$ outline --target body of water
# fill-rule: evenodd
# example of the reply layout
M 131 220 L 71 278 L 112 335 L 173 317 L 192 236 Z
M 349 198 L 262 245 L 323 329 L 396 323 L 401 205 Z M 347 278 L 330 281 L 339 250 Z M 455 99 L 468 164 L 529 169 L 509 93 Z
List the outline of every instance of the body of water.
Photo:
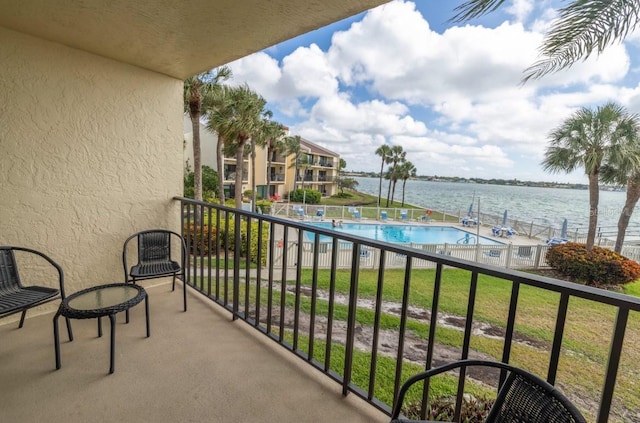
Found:
M 471 234 L 458 228 L 442 226 L 410 225 L 383 224 L 365 223 L 345 223 L 340 227 L 332 227 L 332 223 L 327 222 L 311 224 L 317 226 L 326 229 L 330 229 L 350 235 L 359 236 L 384 242 L 397 243 L 434 244 L 454 243 L 475 244 L 476 235 Z M 480 244 L 493 245 L 501 245 L 501 243 L 485 237 L 480 237 Z M 331 242 L 332 238 L 321 235 L 320 242 Z M 313 233 L 305 232 L 305 236 L 311 241 L 315 238 Z
M 561 228 L 563 220 L 567 218 L 570 231 L 578 229 L 586 232 L 589 215 L 589 192 L 584 190 L 516 186 L 407 180 L 405 192 L 405 202 L 412 205 L 455 214 L 462 213 L 466 215 L 472 201 L 474 214 L 478 209 L 478 200 L 480 204 L 480 212 L 502 217 L 506 209 L 509 219 Z M 598 226 L 614 228 L 625 204 L 626 192 L 600 191 Z M 355 177 L 359 184 L 357 190 L 361 192 L 378 196 L 379 179 Z M 630 227 L 640 225 L 640 210 L 631 217 Z M 395 201 L 402 201 L 402 182 L 396 185 Z M 386 204 L 388 181 L 383 180 L 382 207 Z

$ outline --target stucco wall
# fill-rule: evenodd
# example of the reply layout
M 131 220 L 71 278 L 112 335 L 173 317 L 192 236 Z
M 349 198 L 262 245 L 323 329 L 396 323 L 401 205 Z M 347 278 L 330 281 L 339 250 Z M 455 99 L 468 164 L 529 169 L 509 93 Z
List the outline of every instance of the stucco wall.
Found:
M 41 250 L 58 262 L 64 269 L 68 294 L 95 284 L 123 281 L 121 253 L 123 241 L 133 232 L 154 227 L 168 228 L 179 232 L 179 205 L 170 198 L 182 194 L 183 150 L 182 115 L 182 81 L 43 40 L 0 28 L 0 213 L 0 245 L 22 245 Z

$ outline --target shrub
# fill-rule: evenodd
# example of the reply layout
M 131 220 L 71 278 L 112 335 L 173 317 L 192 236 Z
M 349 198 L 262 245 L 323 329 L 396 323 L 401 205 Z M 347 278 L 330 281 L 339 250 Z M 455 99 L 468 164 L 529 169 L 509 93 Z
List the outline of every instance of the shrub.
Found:
M 634 281 L 640 278 L 640 264 L 625 257 L 611 250 L 595 246 L 591 251 L 587 251 L 584 244 L 574 243 L 567 243 L 554 246 L 549 249 L 546 256 L 547 263 L 554 269 L 565 275 L 573 278 L 588 285 L 619 285 Z
M 200 226 L 189 225 L 188 227 L 185 225 L 184 231 L 189 252 L 193 252 L 195 243 L 196 256 L 205 256 L 210 253 L 215 254 L 217 237 L 220 236 L 221 249 L 227 248 L 231 251 L 235 251 L 235 223 L 234 219 L 230 217 L 229 222 L 228 245 L 225 245 L 226 235 L 226 229 L 223 220 L 220 228 L 215 228 L 216 217 L 216 213 L 214 209 L 211 219 L 213 226 L 209 227 L 206 223 Z M 262 265 L 266 264 L 268 231 L 269 225 L 263 224 L 262 244 L 258 246 L 258 222 L 252 222 L 251 227 L 251 239 L 249 245 L 251 261 L 256 262 L 259 247 L 262 251 Z M 241 248 L 240 253 L 242 257 L 247 257 L 247 222 L 243 219 L 240 223 L 241 235 Z M 208 222 L 208 215 L 204 217 L 203 222 Z
M 482 398 L 477 398 L 465 395 L 463 399 L 461 411 L 460 423 L 484 423 L 494 401 Z M 426 417 L 430 421 L 445 421 L 449 422 L 453 421 L 455 409 L 455 399 L 445 398 L 437 398 L 430 402 L 429 410 Z M 420 419 L 421 403 L 410 403 L 404 410 L 404 414 L 411 419 Z
M 304 202 L 307 204 L 319 204 L 321 200 L 322 195 L 319 191 L 310 189 L 298 189 L 289 193 L 289 197 L 290 201 L 295 202 Z
M 217 198 L 218 184 L 217 172 L 208 166 L 204 165 L 202 167 L 202 179 L 203 199 L 208 198 Z M 194 198 L 194 172 L 189 172 L 184 178 L 184 196 L 187 198 Z
M 348 192 L 340 192 L 331 196 L 334 198 L 352 198 L 353 196 L 354 195 Z
M 256 208 L 266 214 L 270 214 L 271 208 L 273 204 L 273 202 L 268 200 L 260 200 L 256 201 Z
M 263 224 L 262 245 L 258 245 L 258 222 L 251 222 L 251 237 L 249 245 L 251 261 L 255 262 L 257 259 L 258 249 L 262 249 L 262 259 L 260 264 L 262 265 L 266 264 L 268 232 L 269 224 Z M 231 251 L 235 251 L 235 221 L 232 217 L 229 221 L 228 245 L 225 245 L 224 229 L 221 227 L 220 234 L 223 247 L 227 247 Z M 240 223 L 241 236 L 240 234 L 241 242 L 240 253 L 242 257 L 247 257 L 247 222 L 243 219 Z

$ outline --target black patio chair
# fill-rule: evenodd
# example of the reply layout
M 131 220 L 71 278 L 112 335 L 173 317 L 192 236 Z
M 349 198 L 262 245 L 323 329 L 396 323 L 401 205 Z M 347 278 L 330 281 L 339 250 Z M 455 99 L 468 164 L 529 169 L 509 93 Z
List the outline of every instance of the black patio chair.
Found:
M 11 246 L 0 246 L 0 317 L 5 317 L 22 311 L 19 328 L 23 327 L 27 310 L 45 303 L 61 298 L 65 299 L 64 282 L 64 276 L 62 268 L 48 256 L 38 251 L 27 248 Z M 46 286 L 31 284 L 23 284 L 20 276 L 18 263 L 15 252 L 23 253 L 42 258 L 55 268 L 58 275 L 57 288 L 52 287 L 56 284 L 52 282 Z M 69 340 L 73 339 L 72 331 L 69 319 L 66 319 Z
M 528 372 L 510 365 L 499 362 L 480 360 L 463 360 L 426 371 L 411 377 L 402 385 L 392 412 L 391 423 L 409 422 L 413 421 L 400 418 L 400 413 L 406 392 L 413 384 L 439 374 L 455 369 L 476 366 L 492 367 L 506 371 L 508 375 L 498 393 L 496 399 L 487 416 L 486 423 L 540 423 L 544 422 L 565 423 L 586 423 L 585 419 L 570 401 L 552 385 L 540 378 Z
M 172 287 L 172 291 L 175 290 L 175 283 L 176 277 L 179 273 L 183 282 L 183 293 L 184 311 L 187 311 L 187 302 L 186 287 L 187 283 L 185 267 L 186 253 L 186 245 L 182 236 L 176 232 L 160 229 L 153 229 L 139 232 L 132 235 L 125 241 L 123 248 L 123 263 L 125 278 L 125 282 L 130 282 L 135 283 L 140 280 L 173 276 Z M 137 243 L 138 263 L 129 268 L 127 262 L 127 249 L 128 245 L 134 238 L 137 239 Z M 173 259 L 172 238 L 178 243 L 180 251 L 180 264 Z

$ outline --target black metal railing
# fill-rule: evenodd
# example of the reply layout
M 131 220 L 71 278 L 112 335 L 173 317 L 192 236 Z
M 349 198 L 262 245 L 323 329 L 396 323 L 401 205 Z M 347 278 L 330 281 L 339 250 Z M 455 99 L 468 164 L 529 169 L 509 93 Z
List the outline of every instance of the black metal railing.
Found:
M 525 364 L 536 361 L 543 368 L 533 369 L 552 384 L 558 384 L 569 397 L 580 400 L 583 412 L 599 423 L 606 423 L 611 415 L 623 415 L 627 410 L 617 397 L 614 408 L 614 390 L 634 392 L 638 366 L 628 370 L 630 381 L 620 369 L 623 346 L 632 351 L 631 339 L 625 337 L 631 312 L 640 312 L 640 299 L 604 290 L 494 266 L 463 260 L 444 254 L 394 245 L 310 225 L 300 210 L 289 219 L 268 216 L 177 197 L 181 204 L 183 231 L 191 259 L 188 279 L 190 286 L 230 311 L 234 320 L 242 319 L 262 333 L 342 385 L 343 394 L 354 393 L 388 414 L 407 373 L 439 365 L 437 358 L 444 349 L 450 361 L 452 346 L 439 339 L 438 331 L 446 330 L 447 322 L 457 317 L 446 314 L 444 304 L 451 292 L 450 271 L 463 271 L 466 282 L 454 286 L 455 291 L 464 293 L 466 305 L 457 304 L 460 335 L 457 360 L 472 357 L 477 339 L 480 303 L 504 310 L 504 321 L 496 323 L 501 344 L 492 358 L 507 363 L 516 359 Z M 587 351 L 583 355 L 601 356 L 601 373 L 596 388 L 566 384 L 567 364 L 578 355 L 570 348 L 579 336 L 595 337 L 607 343 L 609 352 Z M 518 320 L 519 307 L 528 308 L 534 296 L 553 292 L 549 316 L 538 316 L 548 320 L 548 339 L 523 353 L 519 326 L 525 323 Z M 577 301 L 607 308 L 612 316 L 612 333 L 579 334 L 571 333 L 576 316 L 571 306 Z M 386 288 L 390 260 L 401 263 L 403 281 L 395 303 L 388 307 Z M 360 287 L 361 266 L 375 259 L 376 287 Z M 420 345 L 408 345 L 415 337 L 416 315 L 421 314 L 425 325 Z M 492 302 L 492 288 L 498 285 L 505 286 L 508 292 L 504 303 Z M 428 310 L 416 311 L 410 299 L 427 295 Z M 389 380 L 391 394 L 386 399 L 378 388 L 383 379 Z M 340 270 L 337 264 L 346 254 L 351 262 L 350 269 Z M 464 384 L 459 381 L 456 406 L 459 413 Z M 353 369 L 362 367 L 364 362 L 368 370 L 368 381 Z M 397 324 L 389 324 L 389 309 L 394 309 Z M 431 273 L 417 267 L 426 262 L 433 264 Z M 333 264 L 323 270 L 319 264 L 322 259 Z M 363 324 L 364 311 L 372 314 L 371 320 Z M 528 360 L 527 354 L 535 354 L 543 360 Z M 427 384 L 422 392 L 425 399 L 430 395 Z M 363 332 L 370 334 L 363 346 Z M 634 326 L 632 330 L 635 336 L 640 330 Z M 599 361 L 591 356 L 586 360 Z M 634 313 L 633 322 L 639 322 Z

